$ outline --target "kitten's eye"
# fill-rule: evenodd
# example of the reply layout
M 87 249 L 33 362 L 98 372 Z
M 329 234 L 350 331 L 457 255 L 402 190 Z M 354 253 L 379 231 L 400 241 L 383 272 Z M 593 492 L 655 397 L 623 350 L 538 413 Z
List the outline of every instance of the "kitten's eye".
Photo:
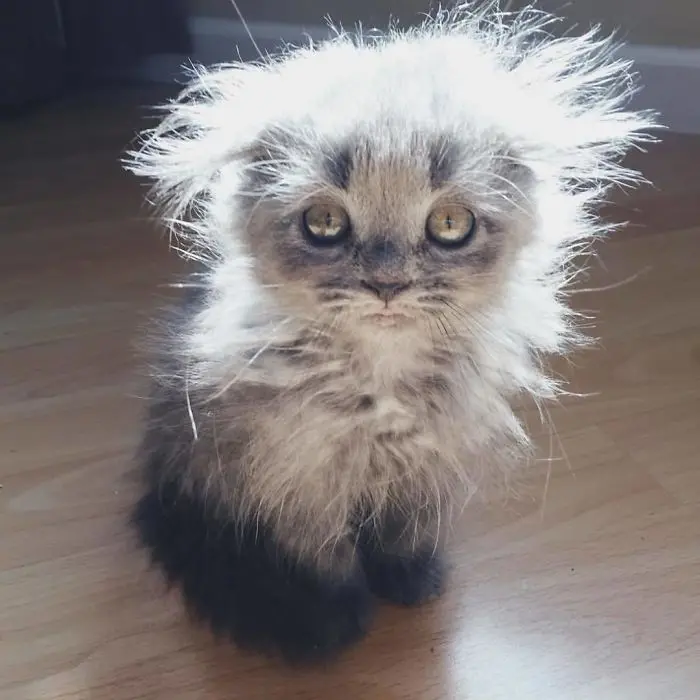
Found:
M 348 214 L 342 207 L 332 204 L 316 204 L 304 211 L 303 216 L 303 225 L 305 234 L 315 243 L 328 244 L 339 242 L 346 237 L 350 229 L 350 222 Z
M 472 236 L 476 229 L 476 216 L 468 209 L 458 205 L 447 205 L 436 208 L 429 216 L 426 223 L 427 236 L 438 244 L 449 247 L 455 247 L 465 244 Z

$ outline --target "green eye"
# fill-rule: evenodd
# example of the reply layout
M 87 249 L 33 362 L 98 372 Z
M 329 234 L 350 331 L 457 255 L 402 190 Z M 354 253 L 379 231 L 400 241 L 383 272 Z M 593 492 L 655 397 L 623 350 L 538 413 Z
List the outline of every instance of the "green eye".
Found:
M 476 217 L 468 208 L 457 205 L 444 205 L 433 210 L 427 219 L 426 228 L 428 237 L 435 242 L 446 247 L 455 247 L 465 244 L 472 236 L 476 229 Z
M 315 204 L 304 211 L 302 219 L 304 231 L 307 237 L 315 243 L 330 244 L 342 241 L 350 231 L 350 221 L 347 212 L 340 206 L 333 204 Z

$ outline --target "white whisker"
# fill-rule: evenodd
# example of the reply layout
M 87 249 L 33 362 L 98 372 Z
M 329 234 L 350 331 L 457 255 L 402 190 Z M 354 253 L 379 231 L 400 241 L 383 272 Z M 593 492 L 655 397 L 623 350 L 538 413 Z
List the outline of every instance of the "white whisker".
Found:
M 647 266 L 642 270 L 627 277 L 620 281 L 599 287 L 583 288 L 568 290 L 567 294 L 576 294 L 583 293 L 608 291 L 616 289 L 626 285 L 634 281 L 651 270 L 653 266 Z
M 194 441 L 198 441 L 198 432 L 191 403 L 189 389 L 189 371 L 186 367 L 185 372 L 185 376 L 184 380 L 185 384 L 185 390 L 186 404 L 192 430 Z
M 258 54 L 259 58 L 264 60 L 265 56 L 262 52 L 253 35 L 251 30 L 238 5 L 236 0 L 230 0 L 231 3 L 235 11 L 245 30 L 247 35 L 250 40 L 252 45 Z
M 270 332 L 270 339 L 261 346 L 230 381 L 226 382 L 221 388 L 209 397 L 210 402 L 224 395 L 229 389 L 241 379 L 247 369 L 255 363 L 276 341 L 275 333 L 285 325 L 289 323 L 291 319 L 287 318 L 275 326 Z

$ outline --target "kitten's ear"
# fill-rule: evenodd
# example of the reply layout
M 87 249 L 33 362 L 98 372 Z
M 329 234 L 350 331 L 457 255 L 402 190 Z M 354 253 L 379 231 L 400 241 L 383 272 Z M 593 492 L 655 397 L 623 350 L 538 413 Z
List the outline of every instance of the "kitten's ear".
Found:
M 607 36 L 597 27 L 580 36 L 570 36 L 554 39 L 545 33 L 537 31 L 545 20 L 524 12 L 520 24 L 516 23 L 509 38 L 513 49 L 520 47 L 512 74 L 532 100 L 532 109 L 519 112 L 518 119 L 525 123 L 533 141 L 543 144 L 550 163 L 561 176 L 587 185 L 593 183 L 599 186 L 615 183 L 625 184 L 638 180 L 637 174 L 619 165 L 620 160 L 630 148 L 638 144 L 657 140 L 649 133 L 658 127 L 655 113 L 630 111 L 628 107 L 630 99 L 638 90 L 637 78 L 632 69 L 632 63 L 620 56 L 621 46 L 613 36 Z
M 129 171 L 153 181 L 152 202 L 159 207 L 166 221 L 174 226 L 179 222 L 183 224 L 202 205 L 206 205 L 212 187 L 223 166 L 245 159 L 261 128 L 261 118 L 252 107 L 254 100 L 246 100 L 244 94 L 259 81 L 264 72 L 260 67 L 241 64 L 231 64 L 210 69 L 192 68 L 193 79 L 188 87 L 174 100 L 161 108 L 166 115 L 156 127 L 143 133 L 138 147 L 127 154 L 124 165 Z

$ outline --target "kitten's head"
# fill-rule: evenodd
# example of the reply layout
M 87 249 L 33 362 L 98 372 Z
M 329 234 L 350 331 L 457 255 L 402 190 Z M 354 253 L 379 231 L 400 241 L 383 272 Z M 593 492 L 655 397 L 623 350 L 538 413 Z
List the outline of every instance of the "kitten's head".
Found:
M 555 40 L 546 30 L 551 18 L 530 10 L 510 19 L 493 11 L 477 13 L 467 6 L 431 19 L 418 29 L 365 39 L 343 35 L 320 46 L 294 50 L 258 65 L 234 65 L 202 71 L 134 158 L 133 169 L 156 180 L 156 190 L 190 254 L 210 259 L 213 270 L 232 265 L 237 272 L 219 276 L 219 294 L 252 303 L 248 294 L 257 283 L 291 316 L 326 323 L 340 314 L 346 322 L 385 333 L 428 327 L 465 334 L 479 318 L 499 318 L 510 341 L 519 334 L 534 349 L 555 350 L 566 333 L 565 310 L 559 293 L 567 278 L 566 266 L 577 246 L 603 230 L 589 210 L 611 184 L 634 177 L 616 163 L 650 123 L 648 116 L 620 111 L 630 91 L 628 64 L 615 59 L 612 44 L 593 35 Z M 527 330 L 527 317 L 544 331 Z
M 284 132 L 267 131 L 245 174 L 236 206 L 243 242 L 252 255 L 257 275 L 289 312 L 329 324 L 338 315 L 345 324 L 393 332 L 432 325 L 437 333 L 455 327 L 469 310 L 482 305 L 498 292 L 509 263 L 531 235 L 536 214 L 527 195 L 533 184 L 533 173 L 520 161 L 503 133 L 469 134 L 451 102 L 446 86 L 426 80 L 425 100 L 445 103 L 421 120 L 401 109 L 400 79 L 385 104 L 372 103 L 373 89 L 360 94 L 360 84 L 332 99 L 330 105 L 312 104 L 302 123 L 287 123 Z M 325 109 L 354 110 L 355 115 L 340 127 L 316 116 Z M 395 65 L 389 46 L 373 55 L 373 63 Z M 336 76 L 347 86 L 351 73 Z

